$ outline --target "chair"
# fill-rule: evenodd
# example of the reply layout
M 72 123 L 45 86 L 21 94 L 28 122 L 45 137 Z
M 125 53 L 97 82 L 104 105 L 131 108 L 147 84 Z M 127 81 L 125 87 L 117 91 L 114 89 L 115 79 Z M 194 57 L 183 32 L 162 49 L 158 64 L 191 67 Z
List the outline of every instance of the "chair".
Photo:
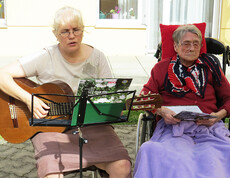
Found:
M 92 172 L 92 178 L 98 178 L 98 174 L 100 177 L 101 178 L 109 178 L 109 176 L 106 172 L 106 171 L 100 169 L 95 166 L 91 166 L 86 168 L 85 168 L 82 170 L 83 172 L 90 171 Z M 78 170 L 74 171 L 73 171 L 65 173 L 64 175 L 68 175 L 70 174 L 77 173 L 80 171 Z
M 136 141 L 136 155 L 138 151 L 141 144 L 150 139 L 153 134 L 154 130 L 155 127 L 157 123 L 156 119 L 156 115 L 155 115 L 150 112 L 148 112 L 144 111 L 146 112 L 140 114 L 138 120 L 137 126 Z M 218 55 L 222 55 L 222 64 L 221 66 L 220 61 L 217 61 L 222 68 L 224 75 L 226 72 L 226 65 L 230 66 L 230 55 L 229 46 L 224 45 L 223 43 L 216 39 L 212 38 L 205 38 L 207 47 L 207 53 Z M 161 60 L 161 43 L 159 43 L 157 47 L 157 50 L 154 56 L 157 58 L 158 62 Z M 230 131 L 230 123 L 228 126 L 228 127 Z

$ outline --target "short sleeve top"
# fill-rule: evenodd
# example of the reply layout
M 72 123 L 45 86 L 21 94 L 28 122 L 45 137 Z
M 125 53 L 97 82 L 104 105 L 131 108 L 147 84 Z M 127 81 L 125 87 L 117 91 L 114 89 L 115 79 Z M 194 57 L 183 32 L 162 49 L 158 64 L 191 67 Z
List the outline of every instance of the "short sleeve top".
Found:
M 76 95 L 78 84 L 79 79 L 84 78 L 111 78 L 112 76 L 111 71 L 106 58 L 102 52 L 95 48 L 93 48 L 93 51 L 89 57 L 89 58 L 82 62 L 78 63 L 71 63 L 66 60 L 61 54 L 59 50 L 58 45 L 54 45 L 45 48 L 38 52 L 31 55 L 20 58 L 19 61 L 23 68 L 27 77 L 31 77 L 35 76 L 37 79 L 39 84 L 47 83 L 52 82 L 58 80 L 67 83 L 71 87 Z

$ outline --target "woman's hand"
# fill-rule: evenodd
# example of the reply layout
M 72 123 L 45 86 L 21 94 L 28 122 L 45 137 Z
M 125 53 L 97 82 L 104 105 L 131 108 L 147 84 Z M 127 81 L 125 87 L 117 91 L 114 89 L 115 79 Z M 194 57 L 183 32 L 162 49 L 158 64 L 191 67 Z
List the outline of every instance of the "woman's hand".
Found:
M 166 124 L 176 124 L 180 122 L 180 120 L 173 117 L 173 116 L 177 114 L 173 111 L 165 107 L 160 107 L 162 108 L 157 109 L 156 114 L 160 115 L 164 120 Z
M 208 127 L 213 125 L 214 124 L 220 120 L 217 118 L 212 118 L 210 119 L 202 119 L 204 120 L 200 119 L 202 120 L 197 120 L 196 123 L 198 125 L 203 125 L 208 126 Z
M 197 125 L 200 125 L 211 126 L 213 125 L 217 122 L 225 117 L 226 117 L 227 113 L 228 112 L 224 109 L 223 109 L 219 111 L 215 113 L 216 112 L 212 112 L 210 115 L 216 116 L 216 118 L 207 119 L 203 120 L 197 120 L 197 123 L 196 121 Z
M 47 116 L 48 112 L 48 111 L 50 108 L 50 107 L 46 105 L 43 101 L 36 97 L 34 97 L 33 104 L 33 116 L 38 119 L 39 118 L 43 118 Z M 32 112 L 32 107 L 31 102 L 32 98 L 31 96 L 27 103 L 27 105 L 30 111 Z

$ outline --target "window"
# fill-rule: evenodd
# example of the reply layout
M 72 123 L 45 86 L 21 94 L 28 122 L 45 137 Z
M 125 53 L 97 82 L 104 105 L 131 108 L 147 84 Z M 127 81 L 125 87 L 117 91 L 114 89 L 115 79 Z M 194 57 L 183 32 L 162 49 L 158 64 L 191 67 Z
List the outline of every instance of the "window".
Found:
M 125 27 L 130 27 L 134 25 L 139 25 L 143 24 L 142 9 L 144 0 L 140 0 L 99 0 L 98 22 L 97 26 L 116 27 L 114 26 Z
M 100 0 L 100 6 L 99 19 L 137 19 L 138 13 L 138 4 L 137 0 Z
M 164 0 L 154 0 L 149 2 L 147 16 L 149 16 L 149 23 L 147 24 L 148 28 L 148 36 L 147 53 L 154 53 L 157 46 L 161 39 L 159 25 L 161 23 L 166 25 L 177 24 L 184 24 L 195 23 L 206 22 L 206 30 L 205 37 L 213 37 L 218 38 L 219 18 L 219 10 L 221 6 L 220 0 L 192 0 L 194 1 L 186 0 L 176 0 L 172 1 Z
M 6 25 L 5 20 L 5 5 L 4 0 L 0 0 L 0 26 L 5 26 Z

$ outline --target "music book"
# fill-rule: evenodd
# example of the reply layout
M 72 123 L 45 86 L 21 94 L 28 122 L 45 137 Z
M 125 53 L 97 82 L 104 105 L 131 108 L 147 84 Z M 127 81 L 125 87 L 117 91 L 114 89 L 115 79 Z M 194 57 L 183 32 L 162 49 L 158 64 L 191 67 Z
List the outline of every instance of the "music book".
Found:
M 99 79 L 81 79 L 79 82 L 77 96 L 81 96 L 82 92 L 86 90 L 88 94 L 90 99 L 93 103 L 93 104 L 88 101 L 87 104 L 85 113 L 84 124 L 85 125 L 108 123 L 124 122 L 128 120 L 128 117 L 122 116 L 122 111 L 125 107 L 125 104 L 127 96 L 131 92 L 127 92 L 131 83 L 132 79 L 130 78 L 104 78 Z M 76 105 L 73 111 L 72 120 L 77 119 L 77 115 L 79 111 L 79 107 L 80 106 Z M 100 112 L 104 113 L 106 115 L 101 115 Z M 76 102 L 78 102 L 79 98 L 76 98 Z
M 199 120 L 212 119 L 217 117 L 209 114 L 204 113 L 200 113 L 188 111 L 181 111 L 181 112 L 174 116 L 176 118 L 181 120 L 194 121 Z
M 216 117 L 206 113 L 203 113 L 198 106 L 194 105 L 190 105 L 186 106 L 164 106 L 174 111 L 177 114 L 174 117 L 181 120 L 190 121 L 195 121 L 199 119 L 199 120 L 204 119 L 211 119 L 216 118 Z

